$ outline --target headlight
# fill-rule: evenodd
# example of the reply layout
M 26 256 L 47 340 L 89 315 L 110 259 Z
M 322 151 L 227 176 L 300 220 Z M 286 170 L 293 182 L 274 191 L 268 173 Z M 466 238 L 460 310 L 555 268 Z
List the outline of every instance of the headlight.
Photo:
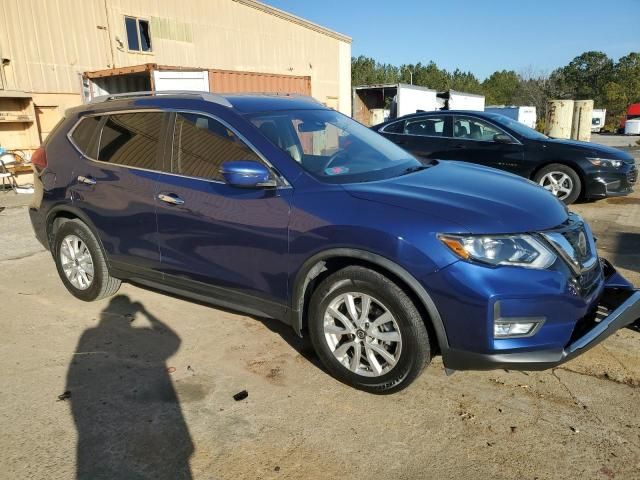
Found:
M 545 269 L 552 265 L 556 259 L 556 255 L 534 237 L 527 234 L 491 236 L 469 236 L 447 235 L 442 234 L 437 237 L 457 255 L 466 260 L 473 260 L 493 265 L 508 265 L 539 269 Z
M 623 164 L 623 160 L 618 160 L 599 158 L 586 158 L 592 165 L 599 167 L 610 168 L 620 168 Z

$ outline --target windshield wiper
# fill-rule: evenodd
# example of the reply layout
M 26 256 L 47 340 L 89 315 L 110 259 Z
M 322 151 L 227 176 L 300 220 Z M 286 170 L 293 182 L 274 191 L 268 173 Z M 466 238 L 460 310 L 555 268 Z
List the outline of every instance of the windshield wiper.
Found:
M 400 174 L 403 175 L 404 175 L 420 171 L 428 168 L 428 166 L 423 165 L 419 165 L 417 166 L 413 166 L 406 169 Z

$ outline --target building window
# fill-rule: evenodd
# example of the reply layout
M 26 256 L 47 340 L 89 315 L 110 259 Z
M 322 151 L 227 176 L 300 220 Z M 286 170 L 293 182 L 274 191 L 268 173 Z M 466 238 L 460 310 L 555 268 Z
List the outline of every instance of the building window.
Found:
M 127 37 L 128 50 L 133 51 L 149 52 L 152 51 L 149 21 L 137 18 L 125 16 L 125 26 Z

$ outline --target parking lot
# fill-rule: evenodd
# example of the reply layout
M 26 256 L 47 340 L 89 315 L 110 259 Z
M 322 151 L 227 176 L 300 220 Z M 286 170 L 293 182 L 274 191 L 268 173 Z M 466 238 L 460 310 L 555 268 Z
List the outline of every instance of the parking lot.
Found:
M 78 461 L 92 472 L 87 478 L 100 478 L 100 466 L 117 465 L 122 478 L 188 478 L 188 469 L 196 479 L 256 478 L 640 478 L 640 333 L 624 329 L 586 354 L 554 370 L 542 372 L 459 372 L 447 378 L 439 357 L 410 388 L 390 396 L 375 396 L 344 386 L 324 372 L 308 346 L 279 322 L 253 318 L 125 284 L 116 298 L 85 304 L 69 295 L 58 278 L 53 261 L 32 236 L 24 196 L 2 193 L 0 200 L 0 246 L 1 350 L 0 404 L 3 432 L 0 442 L 0 477 L 10 479 L 73 478 Z M 609 259 L 627 278 L 640 285 L 640 192 L 633 195 L 571 206 L 588 220 L 598 238 L 599 254 Z M 125 437 L 135 445 L 135 455 L 123 458 L 118 451 L 100 451 L 100 442 Z M 236 402 L 232 395 L 246 389 L 248 398 Z

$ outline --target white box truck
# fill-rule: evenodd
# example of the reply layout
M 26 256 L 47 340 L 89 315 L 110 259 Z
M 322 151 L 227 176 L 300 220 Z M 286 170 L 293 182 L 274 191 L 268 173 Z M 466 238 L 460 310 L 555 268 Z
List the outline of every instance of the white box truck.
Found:
M 625 127 L 624 134 L 627 135 L 640 135 L 640 119 L 630 119 L 632 120 L 627 120 L 625 123 Z
M 389 109 L 388 117 L 392 119 L 419 111 L 431 111 L 439 109 L 439 105 L 436 91 L 420 86 L 399 83 L 397 84 L 386 84 L 357 86 L 353 88 L 352 117 L 359 122 L 367 126 L 373 125 L 372 121 L 377 121 L 380 117 L 380 112 L 375 112 L 372 116 L 372 111 Z
M 485 107 L 485 97 L 481 95 L 450 90 L 438 93 L 437 96 L 440 101 L 440 109 L 447 110 L 461 110 L 484 111 Z
M 606 117 L 606 109 L 593 109 L 592 114 L 591 132 L 600 132 L 605 125 Z
M 513 119 L 533 129 L 536 129 L 537 117 L 536 106 L 515 106 L 495 105 L 493 106 L 489 106 L 485 108 L 485 112 L 495 113 L 503 115 Z

